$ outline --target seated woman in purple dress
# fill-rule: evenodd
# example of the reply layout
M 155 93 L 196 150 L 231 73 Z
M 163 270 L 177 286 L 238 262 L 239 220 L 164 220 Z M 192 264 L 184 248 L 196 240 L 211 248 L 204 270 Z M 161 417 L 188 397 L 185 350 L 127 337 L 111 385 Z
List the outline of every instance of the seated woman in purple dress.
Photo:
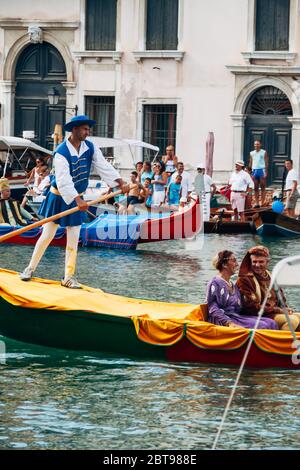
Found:
M 233 252 L 225 250 L 217 254 L 213 261 L 213 265 L 220 273 L 209 282 L 207 289 L 208 321 L 217 325 L 232 327 L 236 327 L 253 328 L 257 320 L 257 316 L 241 315 L 241 296 L 239 290 L 230 279 L 238 271 L 238 262 Z M 278 329 L 276 322 L 268 317 L 262 317 L 259 322 L 258 329 Z

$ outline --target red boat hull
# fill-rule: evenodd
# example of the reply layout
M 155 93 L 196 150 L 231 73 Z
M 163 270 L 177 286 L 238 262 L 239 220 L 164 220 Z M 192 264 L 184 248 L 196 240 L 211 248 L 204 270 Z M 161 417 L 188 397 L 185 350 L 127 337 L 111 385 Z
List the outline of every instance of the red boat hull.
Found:
M 198 199 L 185 211 L 183 212 L 172 213 L 169 217 L 165 217 L 151 218 L 144 222 L 141 228 L 140 237 L 137 243 L 145 243 L 168 240 L 191 238 L 200 232 L 203 223 L 201 219 L 200 204 Z
M 240 348 L 226 351 L 222 350 L 211 350 L 198 348 L 185 338 L 184 337 L 181 341 L 172 346 L 166 347 L 166 360 L 173 362 L 191 362 L 209 364 L 217 364 L 227 366 L 240 366 L 247 347 L 247 343 Z M 294 364 L 291 359 L 291 356 L 266 352 L 260 349 L 253 342 L 246 362 L 246 367 L 256 368 L 260 369 L 269 368 L 300 369 L 300 364 Z
M 199 200 L 193 202 L 189 208 L 185 212 L 171 214 L 170 216 L 164 217 L 158 214 L 158 218 L 150 218 L 141 225 L 140 232 L 140 237 L 136 243 L 143 243 L 156 242 L 166 240 L 171 240 L 187 238 L 191 238 L 201 231 L 202 225 Z M 35 245 L 40 235 L 41 230 L 39 233 L 35 233 L 32 236 L 27 233 L 19 236 L 15 236 L 5 241 L 5 243 L 10 243 L 28 245 Z M 66 237 L 64 234 L 55 237 L 51 244 L 53 246 L 66 246 Z M 123 243 L 117 244 L 117 242 L 112 242 L 104 240 L 100 244 L 111 248 L 111 242 L 114 248 L 127 248 Z

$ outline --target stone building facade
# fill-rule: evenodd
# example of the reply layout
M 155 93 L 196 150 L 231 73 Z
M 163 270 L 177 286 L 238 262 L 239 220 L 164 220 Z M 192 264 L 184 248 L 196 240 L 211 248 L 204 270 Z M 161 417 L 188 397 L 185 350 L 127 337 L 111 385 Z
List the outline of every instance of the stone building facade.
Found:
M 300 73 L 299 0 L 129 0 L 45 0 L 38 2 L 31 0 L 11 0 L 0 4 L 0 96 L 1 110 L 0 133 L 4 135 L 22 135 L 23 130 L 35 130 L 36 142 L 51 148 L 51 137 L 55 124 L 61 123 L 78 109 L 79 114 L 87 112 L 97 119 L 95 134 L 102 136 L 141 139 L 160 146 L 162 154 L 166 144 L 173 143 L 181 160 L 192 167 L 205 158 L 205 144 L 209 130 L 215 133 L 214 176 L 217 181 L 226 181 L 236 159 L 246 159 L 255 139 L 260 138 L 271 156 L 269 183 L 280 182 L 284 159 L 290 156 L 299 172 L 300 136 Z M 132 161 L 121 155 L 120 168 L 130 168 Z M 56 96 L 58 104 L 50 104 L 51 94 Z M 143 158 L 142 152 L 137 150 L 136 160 Z

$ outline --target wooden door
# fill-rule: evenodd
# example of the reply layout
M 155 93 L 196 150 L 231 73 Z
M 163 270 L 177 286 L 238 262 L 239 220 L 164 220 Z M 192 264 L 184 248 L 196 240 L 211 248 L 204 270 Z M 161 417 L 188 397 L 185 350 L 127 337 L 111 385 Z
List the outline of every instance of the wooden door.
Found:
M 254 149 L 254 141 L 259 139 L 262 143 L 262 146 L 267 152 L 269 156 L 269 163 L 267 183 L 269 185 L 273 184 L 280 185 L 281 183 L 284 170 L 284 161 L 290 158 L 291 154 L 291 125 L 286 117 L 282 116 L 250 116 L 246 119 L 245 126 L 244 155 L 244 161 L 248 164 L 250 151 Z
M 20 56 L 16 69 L 16 79 L 15 116 L 15 136 L 22 137 L 24 130 L 34 130 L 35 136 L 34 141 L 38 144 L 51 150 L 53 145 L 53 140 L 51 136 L 53 133 L 55 124 L 59 124 L 63 125 L 65 121 L 65 107 L 66 103 L 65 92 L 62 81 L 66 80 L 66 71 L 64 62 L 59 52 L 51 45 L 47 43 L 33 44 L 27 47 Z M 59 92 L 59 103 L 55 106 L 50 106 L 48 99 L 48 90 L 53 87 Z

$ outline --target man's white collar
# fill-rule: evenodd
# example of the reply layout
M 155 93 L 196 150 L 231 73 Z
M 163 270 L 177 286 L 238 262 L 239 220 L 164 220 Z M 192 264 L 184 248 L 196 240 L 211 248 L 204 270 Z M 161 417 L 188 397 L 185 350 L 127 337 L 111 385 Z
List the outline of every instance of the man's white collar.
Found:
M 71 156 L 75 156 L 79 157 L 88 150 L 88 147 L 84 140 L 83 142 L 82 140 L 79 150 L 79 154 L 77 151 L 75 147 L 70 143 L 69 139 L 67 139 L 66 144 L 67 142 L 67 146 L 70 152 Z

